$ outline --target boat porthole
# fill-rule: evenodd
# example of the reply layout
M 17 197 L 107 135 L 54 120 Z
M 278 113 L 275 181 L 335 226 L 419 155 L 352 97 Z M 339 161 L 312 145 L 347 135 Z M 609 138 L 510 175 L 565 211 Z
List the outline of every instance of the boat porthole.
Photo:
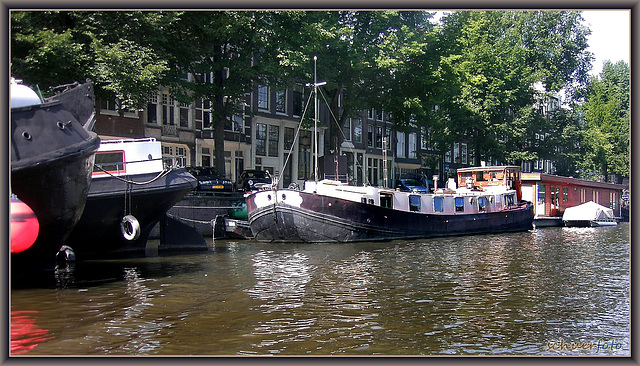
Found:
M 332 204 L 330 201 L 328 204 L 328 207 L 331 207 L 332 205 Z
M 271 195 L 268 195 L 267 197 L 270 202 L 271 200 Z
M 153 160 L 153 158 L 151 154 L 148 155 L 148 160 Z
M 283 192 L 282 196 L 282 200 L 286 200 L 286 196 Z
M 30 140 L 32 139 L 31 135 L 27 132 L 26 131 L 22 133 L 22 135 L 26 140 Z
M 65 122 L 58 121 L 57 124 L 58 127 L 62 130 L 64 130 L 66 126 L 70 125 L 72 123 L 71 121 Z
M 370 223 L 371 221 L 368 217 L 366 221 L 368 223 Z

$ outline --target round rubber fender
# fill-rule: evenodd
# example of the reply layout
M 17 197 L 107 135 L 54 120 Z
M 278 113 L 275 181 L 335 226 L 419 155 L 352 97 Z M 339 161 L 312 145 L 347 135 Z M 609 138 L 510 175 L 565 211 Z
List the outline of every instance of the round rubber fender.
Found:
M 126 215 L 122 219 L 120 227 L 122 234 L 125 240 L 132 241 L 138 239 L 140 235 L 140 225 L 137 219 L 132 215 Z

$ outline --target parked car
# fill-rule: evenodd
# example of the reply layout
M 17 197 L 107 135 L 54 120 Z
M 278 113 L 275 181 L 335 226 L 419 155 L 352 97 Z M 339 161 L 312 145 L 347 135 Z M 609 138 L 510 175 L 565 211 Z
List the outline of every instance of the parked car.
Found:
M 237 180 L 236 186 L 237 190 L 249 191 L 258 189 L 272 185 L 272 177 L 268 171 L 256 170 L 244 170 L 240 175 Z
M 219 174 L 215 168 L 211 167 L 189 167 L 185 169 L 199 181 L 195 190 L 203 193 L 207 192 L 231 192 L 233 189 L 233 184 L 231 180 L 226 178 Z
M 396 180 L 395 188 L 401 191 L 406 192 L 411 192 L 416 191 L 420 193 L 428 193 L 427 187 L 423 186 L 419 180 L 411 178 L 401 178 Z

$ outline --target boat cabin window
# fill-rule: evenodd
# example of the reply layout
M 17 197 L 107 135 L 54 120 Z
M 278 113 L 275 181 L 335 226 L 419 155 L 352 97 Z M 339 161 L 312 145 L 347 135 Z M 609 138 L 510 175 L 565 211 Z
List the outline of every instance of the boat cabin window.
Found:
M 513 206 L 514 204 L 514 195 L 512 194 L 510 194 L 505 196 L 506 204 L 508 206 Z
M 380 192 L 380 206 L 382 207 L 389 208 L 393 208 L 393 194 L 384 192 Z
M 115 152 L 97 152 L 95 155 L 95 161 L 94 165 L 93 172 L 98 173 L 103 173 L 106 171 L 112 173 L 125 172 L 124 161 L 124 151 L 117 151 Z
M 463 212 L 464 210 L 464 198 L 462 197 L 455 197 L 455 211 L 458 212 Z
M 479 172 L 476 172 L 476 181 L 485 181 L 488 179 L 485 179 L 485 172 L 481 171 L 477 171 Z
M 437 212 L 443 212 L 444 210 L 444 198 L 442 197 L 434 197 L 433 199 L 434 211 Z
M 478 200 L 478 210 L 481 211 L 486 211 L 487 202 L 487 198 L 485 197 L 479 197 Z
M 421 209 L 421 197 L 417 195 L 410 195 L 409 198 L 409 207 L 410 211 L 412 211 L 419 212 Z

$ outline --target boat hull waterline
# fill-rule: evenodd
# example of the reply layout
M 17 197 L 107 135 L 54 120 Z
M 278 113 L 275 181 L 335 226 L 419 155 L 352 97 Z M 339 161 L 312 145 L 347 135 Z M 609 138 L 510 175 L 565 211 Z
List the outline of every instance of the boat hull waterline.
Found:
M 306 192 L 283 189 L 257 192 L 247 198 L 250 225 L 255 239 L 259 241 L 276 242 L 345 242 L 405 239 L 509 232 L 524 231 L 533 229 L 533 205 L 528 202 L 501 211 L 467 214 L 435 214 L 408 212 Z M 258 195 L 270 196 L 274 203 L 258 208 L 255 201 Z

